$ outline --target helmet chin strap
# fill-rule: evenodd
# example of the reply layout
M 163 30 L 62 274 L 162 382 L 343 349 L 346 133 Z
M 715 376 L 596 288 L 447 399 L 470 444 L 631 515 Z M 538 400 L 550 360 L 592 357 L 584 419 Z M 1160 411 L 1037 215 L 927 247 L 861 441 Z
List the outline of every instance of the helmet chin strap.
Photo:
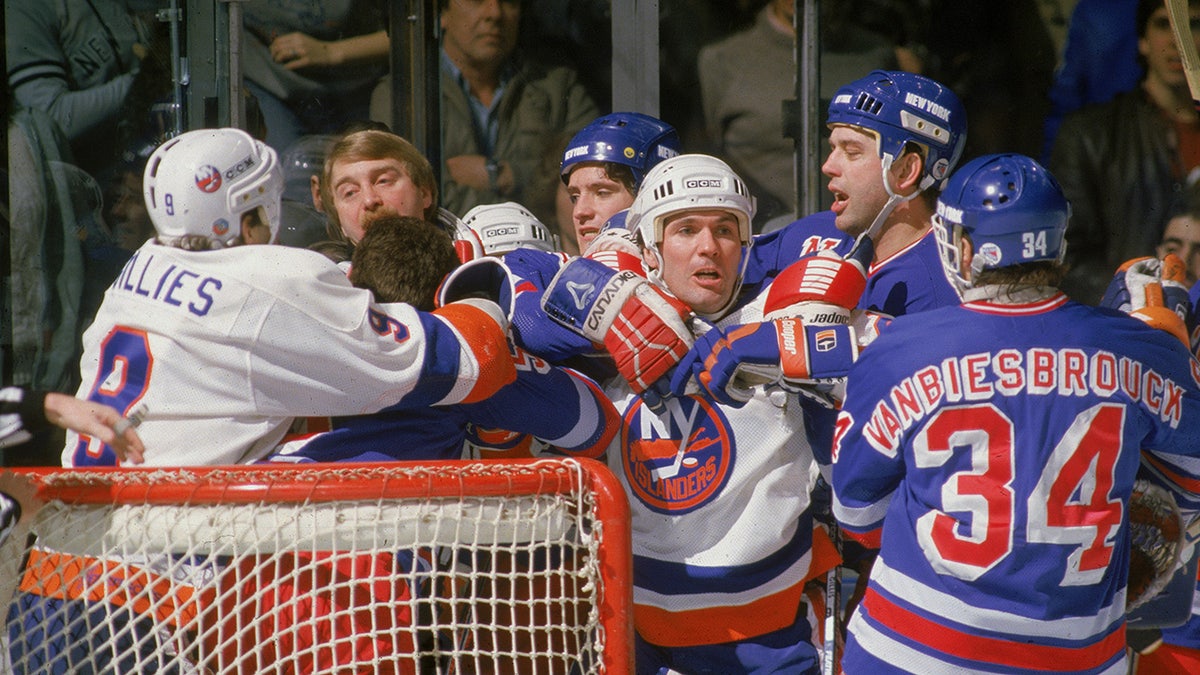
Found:
M 882 158 L 881 165 L 881 175 L 884 187 L 890 197 L 868 228 L 857 236 L 851 250 L 857 249 L 864 239 L 873 237 L 881 229 L 883 224 L 892 213 L 897 205 L 903 202 L 910 201 L 918 196 L 926 186 L 923 181 L 920 189 L 907 196 L 898 195 L 891 187 L 888 174 L 894 160 L 892 155 L 885 153 Z

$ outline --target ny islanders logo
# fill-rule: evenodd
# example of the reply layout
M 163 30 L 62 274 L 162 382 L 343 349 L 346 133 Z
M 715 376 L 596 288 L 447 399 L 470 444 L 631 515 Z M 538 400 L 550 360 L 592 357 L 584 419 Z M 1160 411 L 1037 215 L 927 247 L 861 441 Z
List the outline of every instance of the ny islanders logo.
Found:
M 625 413 L 621 442 L 622 461 L 627 481 L 634 495 L 649 508 L 658 512 L 672 514 L 686 513 L 705 505 L 718 495 L 732 472 L 735 452 L 732 433 L 726 418 L 710 401 L 692 396 L 668 399 L 666 412 L 660 416 L 652 413 L 638 397 Z
M 205 165 L 198 168 L 195 173 L 195 185 L 202 191 L 206 193 L 213 193 L 221 187 L 222 181 L 222 176 L 220 171 L 215 167 L 211 165 Z

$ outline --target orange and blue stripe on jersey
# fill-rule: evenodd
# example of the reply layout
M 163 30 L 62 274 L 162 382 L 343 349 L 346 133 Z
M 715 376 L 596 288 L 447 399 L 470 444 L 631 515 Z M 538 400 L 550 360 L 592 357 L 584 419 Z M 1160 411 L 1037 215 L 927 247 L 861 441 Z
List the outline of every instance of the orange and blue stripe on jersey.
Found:
M 791 541 L 781 550 L 756 563 L 734 567 L 707 567 L 653 560 L 635 555 L 635 623 L 639 636 L 657 646 L 674 647 L 724 643 L 765 634 L 791 625 L 796 619 L 807 581 L 819 577 L 839 562 L 838 554 L 822 529 L 813 530 L 811 519 L 803 519 Z
M 468 391 L 458 401 L 445 401 L 469 403 L 482 400 L 490 396 L 502 387 L 516 379 L 516 372 L 511 356 L 504 323 L 496 316 L 479 306 L 469 302 L 454 302 L 437 309 L 432 312 L 452 327 L 461 337 L 462 346 L 472 358 L 476 367 L 475 378 Z

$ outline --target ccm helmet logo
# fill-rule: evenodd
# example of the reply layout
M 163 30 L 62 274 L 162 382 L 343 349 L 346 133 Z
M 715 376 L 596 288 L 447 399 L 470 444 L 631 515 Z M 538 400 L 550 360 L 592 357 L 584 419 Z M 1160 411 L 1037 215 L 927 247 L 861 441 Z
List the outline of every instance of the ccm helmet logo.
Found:
M 690 189 L 699 188 L 721 188 L 723 185 L 723 181 L 718 178 L 695 178 L 691 179 L 686 179 L 684 182 L 685 187 Z
M 248 156 L 240 161 L 231 168 L 225 171 L 224 175 L 226 179 L 232 179 L 235 177 L 240 175 L 255 166 L 256 162 L 252 156 Z
M 482 236 L 486 238 L 501 237 L 518 236 L 520 233 L 520 228 L 513 226 L 499 226 L 487 229 L 482 232 Z

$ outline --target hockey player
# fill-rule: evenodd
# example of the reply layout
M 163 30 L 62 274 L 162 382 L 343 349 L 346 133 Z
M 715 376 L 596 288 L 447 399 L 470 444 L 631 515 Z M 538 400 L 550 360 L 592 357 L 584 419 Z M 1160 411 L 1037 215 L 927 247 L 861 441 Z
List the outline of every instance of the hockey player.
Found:
M 580 241 L 580 250 L 600 259 L 604 264 L 642 275 L 640 252 L 628 230 L 614 228 L 611 236 L 593 252 L 585 250 L 604 224 L 631 205 L 647 172 L 655 165 L 679 153 L 679 138 L 673 127 L 653 117 L 633 112 L 618 112 L 600 117 L 579 131 L 568 144 L 562 160 L 561 176 L 572 195 L 574 220 Z M 559 255 L 524 248 L 505 255 L 504 261 L 518 279 L 512 330 L 515 342 L 528 351 L 552 363 L 569 365 L 601 382 L 617 374 L 606 352 L 597 349 L 592 341 L 548 319 L 540 307 L 543 291 L 564 264 Z
M 962 290 L 963 304 L 896 318 L 851 369 L 834 448 L 834 512 L 846 532 L 879 550 L 866 593 L 852 617 L 842 665 L 846 673 L 1023 672 L 1126 673 L 1125 615 L 1130 543 L 1127 508 L 1142 455 L 1157 479 L 1169 485 L 1185 513 L 1195 514 L 1200 497 L 1182 486 L 1196 486 L 1200 441 L 1200 367 L 1177 338 L 1116 311 L 1073 303 L 1056 288 L 1065 271 L 1061 263 L 1069 206 L 1056 181 L 1036 162 L 1020 155 L 991 155 L 968 162 L 951 177 L 938 203 L 935 228 L 947 276 Z
M 418 409 L 392 408 L 368 415 L 335 417 L 331 430 L 290 441 L 269 458 L 275 461 L 311 462 L 348 461 L 441 460 L 462 458 L 464 441 L 469 437 L 481 444 L 467 426 L 496 431 L 485 438 L 498 438 L 500 428 L 513 430 L 513 443 L 521 442 L 522 456 L 529 457 L 529 441 L 537 440 L 539 449 L 548 445 L 558 453 L 595 458 L 600 456 L 616 433 L 619 417 L 597 384 L 579 374 L 550 365 L 516 347 L 511 348 L 517 378 L 483 401 Z M 440 281 L 450 275 L 441 287 L 442 296 L 461 278 L 473 275 L 488 277 L 506 275 L 502 263 L 488 257 L 460 266 L 450 238 L 442 229 L 418 217 L 387 216 L 374 219 L 354 252 L 349 278 L 355 286 L 371 290 L 380 303 L 405 303 L 421 309 L 433 310 Z M 466 287 L 475 288 L 482 284 L 471 281 Z
M 960 99 L 947 87 L 925 76 L 899 71 L 875 71 L 838 89 L 829 105 L 826 122 L 830 130 L 830 153 L 821 167 L 834 198 L 832 208 L 803 218 L 775 232 L 757 237 L 747 276 L 747 290 L 758 289 L 799 257 L 828 249 L 845 256 L 861 236 L 871 238 L 875 254 L 860 307 L 894 316 L 957 303 L 957 296 L 942 274 L 932 230 L 932 218 L 938 193 L 961 156 L 967 135 L 966 113 Z
M 406 139 L 386 131 L 367 129 L 348 134 L 337 140 L 327 152 L 320 182 L 320 195 L 323 209 L 329 219 L 329 238 L 355 244 L 362 238 L 368 221 L 373 217 L 386 214 L 423 217 L 432 222 L 437 222 L 438 200 L 437 181 L 428 159 Z
M 839 89 L 829 107 L 827 122 L 831 129 L 831 151 L 822 168 L 836 197 L 832 209 L 802 219 L 776 232 L 756 237 L 745 272 L 744 296 L 763 295 L 779 274 L 803 256 L 825 251 L 866 257 L 869 263 L 866 288 L 858 302 L 860 308 L 892 316 L 957 303 L 957 295 L 941 271 L 931 220 L 936 195 L 963 151 L 967 122 L 961 102 L 950 90 L 929 78 L 905 72 L 876 71 Z M 692 377 L 701 373 L 713 396 L 732 405 L 741 394 L 727 392 L 744 358 L 753 358 L 761 368 L 772 354 L 731 351 L 718 333 L 709 335 L 688 357 L 689 363 L 673 377 L 670 388 L 679 395 L 695 384 Z M 659 349 L 660 357 L 651 367 L 640 368 L 641 387 L 665 388 L 656 380 L 672 370 L 690 343 Z M 656 327 L 674 321 L 669 310 L 642 312 L 640 333 L 666 335 Z M 852 361 L 852 353 L 838 352 L 844 358 L 838 367 L 843 374 Z M 769 340 L 758 343 L 770 351 Z M 744 341 L 740 349 L 756 346 Z M 773 351 L 778 365 L 778 346 Z M 725 353 L 713 352 L 716 345 Z
M 482 400 L 516 377 L 506 342 L 506 317 L 495 302 L 478 298 L 451 303 L 430 313 L 374 302 L 366 290 L 354 288 L 340 269 L 316 252 L 266 244 L 275 239 L 283 180 L 275 152 L 237 128 L 188 131 L 158 147 L 146 165 L 144 194 L 158 235 L 137 251 L 108 291 L 95 321 L 85 335 L 79 395 L 126 413 L 143 404 L 148 409 L 139 432 L 150 451 L 145 460 L 152 465 L 230 464 L 258 460 L 281 440 L 295 416 L 350 415 L 400 407 L 409 409 Z M 64 466 L 115 465 L 113 450 L 93 437 L 70 432 L 62 456 Z
M 787 256 L 815 254 L 824 251 L 866 258 L 868 277 L 857 307 L 891 317 L 958 303 L 958 294 L 943 274 L 931 220 L 937 195 L 960 156 L 966 133 L 965 113 L 956 95 L 930 78 L 903 72 L 876 71 L 839 89 L 829 107 L 830 153 L 822 168 L 836 197 L 832 209 L 801 219 L 778 232 L 757 238 L 748 276 L 771 281 L 777 269 L 788 267 Z M 719 400 L 733 404 L 743 395 L 741 374 L 755 370 L 755 383 L 770 380 L 798 383 L 797 373 L 782 361 L 790 356 L 773 337 L 780 324 L 740 328 L 733 340 L 711 333 L 687 355 L 672 379 L 671 390 L 681 394 L 698 380 Z M 849 338 L 810 353 L 822 362 L 802 364 L 805 375 L 843 376 L 853 362 L 858 344 L 873 336 L 873 314 L 855 316 L 861 322 L 853 332 L 837 328 Z M 799 327 L 811 341 L 833 328 L 819 325 L 813 328 Z M 791 274 L 812 264 L 804 259 Z
M 572 218 L 579 251 L 586 252 L 591 242 L 614 214 L 630 207 L 646 172 L 659 162 L 679 154 L 681 146 L 677 132 L 671 125 L 651 116 L 634 112 L 617 112 L 598 118 L 576 133 L 568 143 L 561 164 L 561 177 L 572 203 Z
M 745 672 L 806 673 L 817 670 L 810 606 L 803 599 L 805 583 L 833 564 L 828 540 L 815 540 L 808 493 L 818 475 L 807 434 L 808 408 L 798 400 L 759 391 L 738 410 L 701 395 L 671 398 L 660 413 L 652 412 L 644 395 L 622 378 L 614 378 L 607 389 L 623 418 L 618 442 L 608 450 L 608 462 L 627 488 L 632 508 L 638 673 L 678 672 Z M 546 293 L 547 312 L 586 328 L 613 316 L 605 305 L 620 294 L 646 304 L 681 306 L 721 326 L 761 318 L 762 306 L 735 307 L 748 254 L 755 203 L 741 179 L 721 160 L 706 155 L 684 154 L 665 161 L 650 171 L 627 217 L 643 243 L 648 280 L 588 260 L 566 266 Z M 705 320 L 679 320 L 673 327 L 690 336 L 709 327 Z

